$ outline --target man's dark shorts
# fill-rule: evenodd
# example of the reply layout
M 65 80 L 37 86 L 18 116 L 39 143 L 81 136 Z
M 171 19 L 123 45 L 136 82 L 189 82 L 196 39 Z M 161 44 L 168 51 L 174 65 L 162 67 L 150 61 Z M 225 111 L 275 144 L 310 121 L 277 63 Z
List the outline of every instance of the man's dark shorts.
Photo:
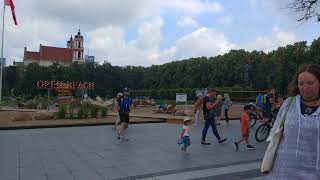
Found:
M 121 123 L 129 123 L 129 114 L 127 113 L 123 114 L 125 113 L 119 113 Z

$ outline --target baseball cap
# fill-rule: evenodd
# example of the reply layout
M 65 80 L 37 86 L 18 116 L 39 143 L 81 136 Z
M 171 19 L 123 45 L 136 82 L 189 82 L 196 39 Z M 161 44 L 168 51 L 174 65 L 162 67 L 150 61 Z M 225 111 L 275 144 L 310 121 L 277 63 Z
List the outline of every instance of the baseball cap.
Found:
M 129 89 L 128 88 L 124 88 L 123 91 L 124 92 L 129 92 Z

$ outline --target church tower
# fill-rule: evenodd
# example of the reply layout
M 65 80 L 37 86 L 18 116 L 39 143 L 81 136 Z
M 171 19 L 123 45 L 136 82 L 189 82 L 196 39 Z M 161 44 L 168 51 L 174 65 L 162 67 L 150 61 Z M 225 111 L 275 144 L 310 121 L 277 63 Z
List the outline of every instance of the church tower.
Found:
M 83 39 L 84 41 L 82 34 L 81 36 L 80 28 L 77 34 L 77 36 L 76 34 L 72 40 L 72 36 L 70 39 L 70 41 L 68 41 L 67 46 L 68 44 L 68 48 L 72 48 L 73 50 L 73 61 L 84 62 L 84 54 Z

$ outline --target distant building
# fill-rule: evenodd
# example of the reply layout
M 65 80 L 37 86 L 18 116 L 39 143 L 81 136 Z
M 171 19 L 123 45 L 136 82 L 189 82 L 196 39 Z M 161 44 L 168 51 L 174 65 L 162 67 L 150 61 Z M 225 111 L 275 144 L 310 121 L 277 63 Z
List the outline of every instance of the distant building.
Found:
M 95 57 L 93 56 L 85 55 L 85 63 L 94 63 Z
M 13 64 L 13 66 L 19 67 L 24 66 L 24 62 L 18 62 L 14 61 Z
M 0 58 L 0 66 L 2 62 L 3 64 L 2 68 L 3 67 L 6 67 L 6 58 Z
M 56 62 L 61 64 L 67 66 L 74 62 L 85 63 L 84 58 L 83 37 L 81 34 L 80 29 L 73 39 L 72 35 L 68 42 L 67 43 L 67 48 L 54 47 L 48 46 L 44 46 L 40 44 L 39 52 L 37 52 L 27 51 L 27 47 L 24 48 L 24 56 L 23 60 L 25 66 L 31 63 L 37 63 L 41 66 L 49 66 Z

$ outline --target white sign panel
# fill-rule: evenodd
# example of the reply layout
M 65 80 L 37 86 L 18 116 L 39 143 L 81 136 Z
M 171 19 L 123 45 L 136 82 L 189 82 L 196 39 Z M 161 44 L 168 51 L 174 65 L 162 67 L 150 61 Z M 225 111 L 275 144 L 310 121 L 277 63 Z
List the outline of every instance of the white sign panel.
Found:
M 176 102 L 187 102 L 187 94 L 176 94 Z

